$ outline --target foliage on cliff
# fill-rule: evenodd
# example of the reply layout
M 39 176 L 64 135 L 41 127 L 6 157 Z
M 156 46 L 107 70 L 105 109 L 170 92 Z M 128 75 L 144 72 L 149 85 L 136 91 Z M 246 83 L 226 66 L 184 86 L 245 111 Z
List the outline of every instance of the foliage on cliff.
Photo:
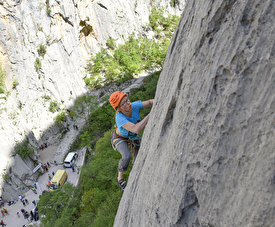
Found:
M 2 65 L 0 62 L 0 94 L 6 93 L 5 92 L 6 88 L 5 84 L 5 80 L 6 74 L 4 70 L 2 69 Z
M 16 152 L 20 157 L 25 158 L 26 158 L 33 155 L 34 154 L 34 150 L 32 146 L 29 143 L 29 142 L 28 138 L 26 138 L 21 142 L 16 144 L 15 149 Z
M 93 134 L 93 130 L 105 135 L 97 141 L 94 151 L 94 155 L 89 154 L 88 161 L 81 169 L 81 174 L 80 179 L 81 183 L 78 187 L 74 187 L 67 182 L 62 188 L 52 192 L 43 193 L 38 204 L 38 208 L 41 214 L 46 216 L 41 218 L 42 226 L 46 227 L 77 226 L 81 227 L 94 226 L 113 226 L 114 220 L 121 196 L 122 192 L 117 183 L 117 167 L 120 156 L 119 152 L 113 150 L 110 142 L 111 138 L 111 133 L 114 121 L 114 111 L 108 103 L 97 109 L 97 111 L 90 115 L 91 124 L 92 128 L 87 127 L 83 129 L 77 143 L 83 146 L 89 145 L 92 140 L 96 140 Z M 136 89 L 132 89 L 129 94 L 131 101 L 144 100 L 154 98 L 156 87 L 160 72 L 158 72 L 145 79 L 146 84 Z M 145 108 L 141 109 L 141 118 L 150 112 L 150 108 Z M 126 180 L 131 170 L 131 166 L 124 175 Z M 75 150 L 76 145 L 72 146 Z M 100 114 L 106 112 L 104 115 Z
M 157 10 L 154 8 L 149 19 L 148 29 L 151 28 L 154 33 L 154 38 L 150 39 L 146 37 L 140 37 L 136 38 L 134 34 L 129 37 L 128 41 L 123 44 L 116 46 L 114 39 L 109 39 L 105 45 L 110 48 L 107 50 L 102 48 L 100 52 L 90 58 L 87 65 L 87 75 L 84 79 L 87 86 L 91 88 L 99 88 L 100 86 L 108 84 L 115 81 L 121 82 L 128 79 L 132 78 L 143 71 L 153 69 L 157 67 L 162 67 L 171 39 L 179 20 L 178 16 L 169 15 L 166 17 L 163 16 L 164 12 L 161 10 Z

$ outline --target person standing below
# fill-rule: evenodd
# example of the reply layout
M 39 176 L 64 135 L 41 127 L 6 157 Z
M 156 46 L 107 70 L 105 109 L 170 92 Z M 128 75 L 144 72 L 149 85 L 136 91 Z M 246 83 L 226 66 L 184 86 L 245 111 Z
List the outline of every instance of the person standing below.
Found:
M 71 166 L 73 173 L 74 171 L 74 165 Z
M 7 225 L 2 221 L 4 220 L 1 220 L 1 221 L 1 225 L 2 227 L 5 226 Z
M 129 142 L 134 148 L 133 159 L 133 163 L 137 155 L 139 149 L 140 143 L 140 137 L 137 136 L 138 133 L 144 129 L 149 119 L 149 113 L 142 121 L 140 118 L 139 110 L 145 107 L 149 107 L 153 105 L 154 99 L 152 99 L 145 101 L 138 101 L 131 103 L 126 93 L 120 91 L 116 91 L 110 96 L 109 101 L 111 105 L 116 111 L 116 128 L 113 132 L 112 137 L 112 143 L 113 147 L 121 153 L 122 157 L 119 161 L 118 172 L 118 183 L 122 190 L 124 190 L 126 186 L 126 182 L 123 178 L 124 171 L 127 171 L 129 163 L 131 158 L 131 154 L 128 146 Z
M 3 210 L 5 214 L 5 215 L 9 215 L 9 214 L 6 208 L 3 209 Z

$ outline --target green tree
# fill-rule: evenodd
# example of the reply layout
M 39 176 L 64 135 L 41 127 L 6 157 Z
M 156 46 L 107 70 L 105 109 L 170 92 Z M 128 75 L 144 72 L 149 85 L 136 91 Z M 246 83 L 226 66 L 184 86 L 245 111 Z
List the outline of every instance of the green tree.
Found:
M 50 102 L 49 111 L 54 113 L 54 112 L 59 110 L 60 106 L 60 103 L 55 100 Z
M 15 149 L 16 153 L 21 157 L 23 158 L 27 158 L 28 156 L 32 156 L 34 153 L 34 151 L 32 147 L 29 143 L 29 141 L 27 137 L 26 139 L 25 139 L 21 142 L 16 144 Z
M 42 194 L 38 203 L 38 207 L 39 213 L 45 215 L 43 216 L 40 215 L 42 223 L 44 227 L 54 227 L 73 226 L 74 221 L 79 217 L 80 200 L 78 199 L 80 195 L 79 193 L 80 191 L 70 183 L 66 182 L 61 189 L 58 189 L 52 192 L 47 192 Z
M 60 125 L 62 125 L 63 122 L 66 122 L 67 116 L 66 117 L 66 113 L 67 112 L 63 111 L 62 112 L 58 114 L 54 117 L 55 123 L 55 124 Z
M 82 96 L 77 99 L 72 110 L 70 112 L 70 117 L 75 117 L 84 119 L 89 126 L 90 124 L 89 117 L 91 113 L 98 109 L 98 103 L 95 96 Z

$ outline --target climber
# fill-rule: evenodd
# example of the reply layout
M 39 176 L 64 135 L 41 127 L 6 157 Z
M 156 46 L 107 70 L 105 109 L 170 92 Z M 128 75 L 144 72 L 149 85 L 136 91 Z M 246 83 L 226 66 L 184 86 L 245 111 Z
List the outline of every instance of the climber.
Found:
M 140 137 L 136 135 L 145 127 L 147 123 L 149 118 L 149 114 L 141 121 L 139 112 L 141 108 L 145 107 L 149 107 L 153 105 L 154 99 L 152 99 L 145 101 L 138 101 L 131 103 L 125 92 L 115 91 L 110 97 L 109 101 L 111 105 L 116 111 L 116 122 L 115 129 L 112 134 L 112 142 L 113 148 L 117 150 L 121 153 L 122 157 L 119 161 L 118 174 L 118 183 L 122 190 L 124 190 L 126 186 L 126 182 L 123 178 L 123 174 L 128 168 L 129 163 L 131 158 L 131 154 L 128 145 L 129 143 L 132 147 L 133 159 L 132 165 L 133 164 L 138 153 L 139 148 L 140 144 Z

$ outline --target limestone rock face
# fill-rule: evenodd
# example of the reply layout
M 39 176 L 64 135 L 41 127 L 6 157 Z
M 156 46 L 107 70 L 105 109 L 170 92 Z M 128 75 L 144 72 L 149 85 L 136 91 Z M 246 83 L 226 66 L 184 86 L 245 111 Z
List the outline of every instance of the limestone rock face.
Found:
M 159 80 L 153 108 L 143 136 L 141 148 L 119 206 L 114 226 L 222 226 L 274 226 L 275 220 L 275 154 L 274 150 L 275 108 L 275 1 L 247 0 L 241 1 L 231 0 L 201 1 L 189 0 L 187 4 L 168 51 L 162 73 Z
M 54 132 L 58 131 L 54 125 L 54 118 L 57 113 L 50 113 L 49 106 L 51 101 L 56 101 L 61 104 L 61 100 L 65 101 L 61 108 L 68 109 L 73 105 L 76 98 L 88 92 L 83 79 L 86 75 L 85 68 L 88 59 L 106 45 L 108 38 L 116 39 L 119 44 L 126 41 L 128 36 L 133 33 L 141 35 L 145 33 L 144 28 L 149 21 L 149 16 L 153 7 L 165 7 L 165 13 L 176 14 L 180 15 L 183 9 L 185 0 L 178 1 L 173 5 L 170 0 L 141 0 L 137 1 L 127 0 L 78 0 L 68 1 L 62 0 L 58 1 L 54 0 L 30 0 L 24 1 L 16 0 L 0 0 L 0 66 L 6 73 L 6 87 L 10 94 L 5 97 L 0 96 L 0 142 L 1 146 L 0 153 L 0 171 L 7 173 L 14 161 L 12 157 L 14 145 L 32 133 L 39 144 L 46 142 L 50 145 L 51 141 L 47 139 L 53 137 Z M 0 185 L 3 180 L 0 176 Z M 39 54 L 44 51 L 44 55 Z

